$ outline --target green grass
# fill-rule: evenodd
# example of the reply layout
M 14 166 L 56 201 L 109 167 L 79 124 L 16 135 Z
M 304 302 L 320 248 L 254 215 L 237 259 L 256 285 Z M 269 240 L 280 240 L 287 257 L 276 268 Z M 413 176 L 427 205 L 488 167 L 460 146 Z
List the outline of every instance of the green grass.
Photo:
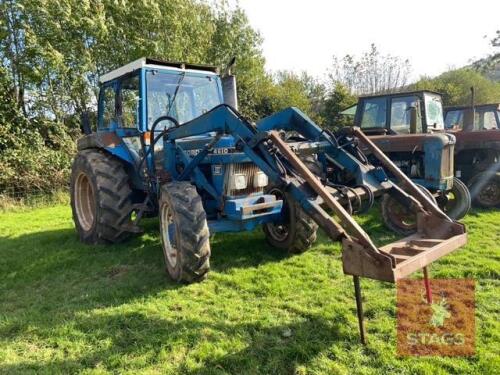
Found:
M 417 374 L 476 373 L 491 374 L 500 372 L 499 276 L 500 266 L 500 212 L 475 211 L 465 219 L 470 234 L 468 246 L 432 265 L 432 276 L 442 278 L 474 278 L 476 282 L 477 355 L 470 357 L 419 357 L 397 358 L 395 344 L 395 285 L 367 280 L 362 280 L 369 344 L 364 348 L 359 342 L 351 278 L 342 274 L 339 243 L 331 244 L 323 236 L 312 250 L 299 256 L 289 256 L 266 245 L 261 232 L 218 235 L 212 241 L 212 269 L 208 281 L 193 285 L 179 285 L 169 281 L 165 273 L 155 219 L 145 222 L 145 235 L 120 246 L 86 246 L 78 243 L 68 206 L 57 206 L 0 213 L 0 373 L 53 373 L 240 374 Z M 384 230 L 378 216 L 373 212 L 361 220 L 364 227 L 379 243 L 391 240 L 392 236 Z

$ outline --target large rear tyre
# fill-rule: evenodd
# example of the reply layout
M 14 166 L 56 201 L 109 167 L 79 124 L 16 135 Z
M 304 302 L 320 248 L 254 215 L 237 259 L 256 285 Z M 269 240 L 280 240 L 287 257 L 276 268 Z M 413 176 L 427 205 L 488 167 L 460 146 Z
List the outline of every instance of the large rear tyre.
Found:
M 483 172 L 474 176 L 469 182 L 469 189 L 474 203 L 484 208 L 500 207 L 500 173 Z
M 72 213 L 76 229 L 82 242 L 89 244 L 101 244 L 121 242 L 137 231 L 132 221 L 133 207 L 131 198 L 132 192 L 129 183 L 129 178 L 120 161 L 114 157 L 102 151 L 95 149 L 87 149 L 79 152 L 73 161 L 70 188 Z
M 175 281 L 189 283 L 202 281 L 206 278 L 210 267 L 209 261 L 210 255 L 209 231 L 205 211 L 203 207 L 201 198 L 197 192 L 195 187 L 188 182 L 171 182 L 162 186 L 159 202 L 160 232 L 167 273 Z
M 450 218 L 455 220 L 459 220 L 465 216 L 469 211 L 471 207 L 471 195 L 468 188 L 462 181 L 455 177 L 453 179 L 453 186 L 451 190 L 445 193 L 444 199 L 441 202 L 438 196 L 438 203 L 440 207 Z
M 267 193 L 276 195 L 277 199 L 283 200 L 283 205 L 284 221 L 281 223 L 270 223 L 264 224 L 263 228 L 265 235 L 267 241 L 271 246 L 286 250 L 291 253 L 302 253 L 309 249 L 317 239 L 317 233 L 318 225 L 305 213 L 297 202 L 288 194 L 277 188 L 270 188 Z
M 381 207 L 381 212 L 383 221 L 386 227 L 392 231 L 405 236 L 412 234 L 417 230 L 416 213 L 411 210 L 407 207 L 403 205 L 389 194 L 385 194 L 382 198 Z M 422 191 L 432 202 L 436 204 L 436 200 L 426 188 L 420 185 L 417 185 Z

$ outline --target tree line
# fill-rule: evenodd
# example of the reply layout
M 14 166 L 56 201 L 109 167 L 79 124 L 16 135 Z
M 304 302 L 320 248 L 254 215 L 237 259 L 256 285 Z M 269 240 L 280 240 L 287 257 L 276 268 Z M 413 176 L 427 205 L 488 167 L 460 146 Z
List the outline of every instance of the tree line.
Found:
M 361 56 L 348 55 L 341 58 L 334 57 L 329 72 L 318 78 L 307 74 L 282 71 L 273 73 L 266 72 L 262 48 L 262 36 L 251 27 L 242 8 L 228 6 L 225 1 L 171 0 L 136 1 L 132 0 L 0 0 L 0 167 L 0 195 L 10 190 L 20 195 L 50 191 L 66 185 L 72 157 L 75 151 L 74 141 L 79 135 L 79 119 L 82 112 L 96 109 L 99 75 L 141 57 L 148 56 L 173 61 L 183 61 L 215 65 L 222 69 L 233 56 L 238 57 L 234 71 L 238 78 L 238 96 L 242 113 L 253 121 L 289 106 L 297 106 L 321 125 L 332 127 L 348 125 L 348 121 L 339 115 L 340 111 L 355 103 L 358 95 L 409 88 L 411 65 L 408 59 L 382 54 L 374 44 Z M 440 90 L 449 104 L 459 104 L 467 100 L 468 87 L 475 85 L 478 100 L 500 99 L 499 83 L 490 79 L 484 70 L 491 66 L 491 59 L 484 64 L 446 73 L 436 78 L 424 77 L 412 87 Z M 491 45 L 498 47 L 498 35 Z

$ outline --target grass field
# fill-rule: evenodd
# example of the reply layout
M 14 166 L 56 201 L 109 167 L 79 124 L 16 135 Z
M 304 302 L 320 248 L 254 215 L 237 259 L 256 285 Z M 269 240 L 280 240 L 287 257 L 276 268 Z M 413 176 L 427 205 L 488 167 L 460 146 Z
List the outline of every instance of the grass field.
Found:
M 206 283 L 186 286 L 173 283 L 166 278 L 157 230 L 157 222 L 152 219 L 145 223 L 146 234 L 120 246 L 92 247 L 80 244 L 74 231 L 69 208 L 63 204 L 50 207 L 0 213 L 0 373 L 56 373 L 237 374 L 427 374 L 465 373 L 492 374 L 500 372 L 500 212 L 475 211 L 465 219 L 471 237 L 466 247 L 434 264 L 431 269 L 432 276 L 440 278 L 474 278 L 476 282 L 476 355 L 472 357 L 416 357 L 398 358 L 396 354 L 395 287 L 389 284 L 362 279 L 369 342 L 367 348 L 359 344 L 352 280 L 342 274 L 339 243 L 331 244 L 323 236 L 310 252 L 292 257 L 268 246 L 261 232 L 215 236 L 212 242 L 212 270 Z M 365 228 L 380 244 L 392 240 L 391 235 L 384 230 L 376 213 L 372 213 L 361 220 Z

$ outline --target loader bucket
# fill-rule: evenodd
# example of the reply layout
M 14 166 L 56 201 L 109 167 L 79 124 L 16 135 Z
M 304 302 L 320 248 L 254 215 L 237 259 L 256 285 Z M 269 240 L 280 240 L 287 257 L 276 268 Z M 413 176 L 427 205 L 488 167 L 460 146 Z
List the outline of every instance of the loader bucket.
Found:
M 418 226 L 423 230 L 390 244 L 378 248 L 379 253 L 375 253 L 352 239 L 342 239 L 343 249 L 342 257 L 344 274 L 365 277 L 382 281 L 393 282 L 408 276 L 412 273 L 422 269 L 442 257 L 461 247 L 467 243 L 467 234 L 462 224 L 436 219 L 424 214 L 418 214 Z

